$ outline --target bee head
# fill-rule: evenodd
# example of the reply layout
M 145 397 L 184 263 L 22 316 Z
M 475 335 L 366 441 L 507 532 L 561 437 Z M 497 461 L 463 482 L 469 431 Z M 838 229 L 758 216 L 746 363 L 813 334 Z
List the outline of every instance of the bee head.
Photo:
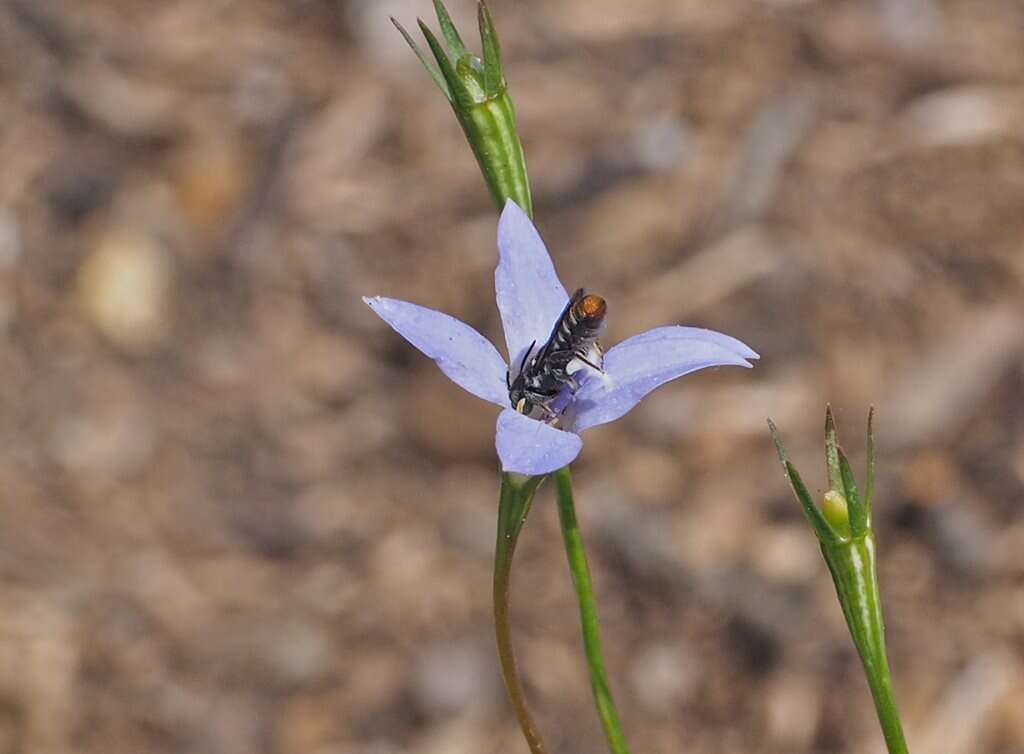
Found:
M 528 398 L 525 381 L 521 375 L 516 377 L 511 383 L 509 387 L 509 398 L 511 406 L 518 412 L 527 415 L 531 414 L 534 407 L 532 401 Z

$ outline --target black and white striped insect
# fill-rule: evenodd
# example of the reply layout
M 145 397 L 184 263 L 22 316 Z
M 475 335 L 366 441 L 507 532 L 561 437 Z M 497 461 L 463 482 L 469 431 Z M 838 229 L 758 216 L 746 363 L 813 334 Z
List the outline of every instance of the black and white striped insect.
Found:
M 542 418 L 549 421 L 556 419 L 559 413 L 551 406 L 566 387 L 575 392 L 579 385 L 574 372 L 569 371 L 574 361 L 601 372 L 602 354 L 598 339 L 605 317 L 607 307 L 604 299 L 595 295 L 589 295 L 582 289 L 577 289 L 555 324 L 547 341 L 535 351 L 536 341 L 531 345 L 522 359 L 518 375 L 513 380 L 508 373 L 507 380 L 511 405 L 518 412 L 529 416 L 539 409 Z

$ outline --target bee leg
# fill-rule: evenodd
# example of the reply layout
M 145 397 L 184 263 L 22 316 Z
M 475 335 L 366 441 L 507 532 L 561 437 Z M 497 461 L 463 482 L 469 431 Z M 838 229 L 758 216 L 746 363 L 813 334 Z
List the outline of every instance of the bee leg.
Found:
M 601 374 L 605 373 L 602 367 L 598 366 L 588 359 L 585 355 L 581 354 L 576 354 L 577 359 Z
M 553 425 L 557 420 L 559 418 L 557 413 L 548 408 L 544 408 L 544 415 L 542 419 L 545 423 L 549 425 Z

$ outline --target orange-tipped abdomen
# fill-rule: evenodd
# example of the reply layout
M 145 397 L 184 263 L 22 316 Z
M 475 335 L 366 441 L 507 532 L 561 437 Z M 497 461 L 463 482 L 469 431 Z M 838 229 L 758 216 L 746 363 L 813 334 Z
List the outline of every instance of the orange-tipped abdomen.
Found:
M 607 307 L 606 302 L 602 297 L 595 295 L 589 294 L 582 297 L 577 304 L 577 314 L 580 319 L 588 320 L 592 322 L 596 321 L 598 322 L 604 318 Z

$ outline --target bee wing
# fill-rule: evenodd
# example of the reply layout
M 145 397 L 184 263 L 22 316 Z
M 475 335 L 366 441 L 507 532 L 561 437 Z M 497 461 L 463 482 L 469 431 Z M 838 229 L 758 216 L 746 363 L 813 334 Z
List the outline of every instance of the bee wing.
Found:
M 576 357 L 576 353 L 572 350 L 564 349 L 563 350 L 553 351 L 546 356 L 545 364 L 551 368 L 564 370 Z
M 539 351 L 536 360 L 538 364 L 546 362 L 554 352 L 552 348 L 561 326 L 568 316 L 571 309 L 585 294 L 585 290 L 581 288 L 576 290 L 554 323 L 547 339 Z

